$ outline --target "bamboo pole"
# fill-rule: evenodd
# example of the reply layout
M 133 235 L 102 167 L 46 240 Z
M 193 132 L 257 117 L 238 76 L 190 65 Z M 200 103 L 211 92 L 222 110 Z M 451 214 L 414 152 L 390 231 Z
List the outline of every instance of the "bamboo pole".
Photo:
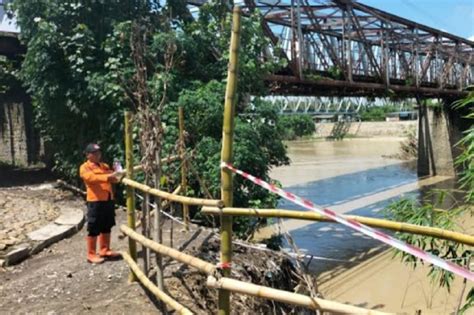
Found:
M 422 226 L 418 225 L 401 222 L 387 220 L 360 216 L 347 215 L 345 217 L 369 226 L 391 230 L 399 232 L 409 233 L 434 237 L 448 240 L 472 246 L 474 246 L 474 236 L 433 227 Z M 236 208 L 225 208 L 221 209 L 216 207 L 203 207 L 202 212 L 209 215 L 251 216 L 256 217 L 274 217 L 327 222 L 338 223 L 322 215 L 313 212 L 278 209 L 258 209 Z
M 180 262 L 191 266 L 205 273 L 211 275 L 216 273 L 216 267 L 212 264 L 193 256 L 186 254 L 174 249 L 164 245 L 158 243 L 146 238 L 138 233 L 134 231 L 125 225 L 121 225 L 120 230 L 130 238 L 154 251 L 163 255 L 168 256 Z
M 233 10 L 232 32 L 230 43 L 230 54 L 225 97 L 221 159 L 224 162 L 232 163 L 233 153 L 234 113 L 235 114 L 236 93 L 237 87 L 240 38 L 241 22 L 241 9 L 237 5 Z M 220 259 L 223 264 L 227 264 L 229 267 L 223 270 L 224 276 L 230 276 L 230 264 L 232 259 L 232 223 L 233 221 L 231 216 L 221 216 L 221 248 Z M 221 168 L 221 197 L 225 207 L 231 207 L 233 203 L 233 193 L 232 172 L 225 168 Z M 223 315 L 230 315 L 230 292 L 226 290 L 220 289 L 218 296 L 218 314 Z
M 177 195 L 157 189 L 151 187 L 140 183 L 130 179 L 131 178 L 123 178 L 121 182 L 125 185 L 132 187 L 146 193 L 174 202 L 182 203 L 187 205 L 208 206 L 221 207 L 224 203 L 220 200 L 204 199 L 198 198 L 188 197 Z
M 187 162 L 185 154 L 185 149 L 184 126 L 184 111 L 182 106 L 180 106 L 178 114 L 179 118 L 179 132 L 180 150 L 180 154 L 182 158 L 181 173 L 181 185 L 183 194 L 186 195 L 187 191 Z M 186 231 L 189 231 L 189 208 L 187 204 L 183 204 L 183 220 Z
M 136 223 L 135 229 L 139 227 L 138 226 L 141 222 L 142 228 L 142 233 L 145 237 L 149 237 L 150 225 L 150 220 L 149 222 L 150 215 L 149 194 L 145 193 L 143 197 L 144 197 L 142 201 L 142 216 L 140 221 Z M 144 272 L 148 277 L 149 271 L 149 261 L 150 263 L 149 257 L 149 253 L 150 253 L 149 249 L 143 246 L 142 245 L 143 263 L 143 268 Z
M 167 158 L 162 158 L 161 161 L 162 164 L 169 163 L 176 161 L 182 158 L 181 157 L 180 155 L 173 155 L 175 156 L 165 157 Z M 141 165 L 137 165 L 133 167 L 134 171 L 138 172 L 143 170 L 143 166 Z
M 169 206 L 170 204 L 169 200 L 163 200 L 161 204 L 161 208 L 163 209 Z M 174 195 L 175 195 L 179 194 L 181 190 L 181 186 L 179 186 L 171 193 Z M 153 210 L 148 212 L 148 216 L 151 217 L 155 215 L 156 211 L 156 209 Z M 137 228 L 141 226 L 141 221 L 137 222 L 135 227 Z M 148 197 L 149 197 L 149 194 L 147 193 L 143 194 Z M 150 222 L 150 219 L 148 219 L 148 222 Z M 149 205 L 149 200 L 148 203 Z M 148 236 L 150 235 L 145 235 Z
M 140 269 L 134 260 L 126 252 L 121 252 L 123 258 L 140 282 L 151 292 L 160 300 L 175 310 L 180 314 L 188 315 L 189 314 L 194 314 L 188 309 L 180 304 L 164 292 L 154 285 Z
M 332 313 L 353 314 L 392 314 L 374 310 L 366 309 L 354 306 L 318 298 L 312 298 L 308 296 L 291 292 L 253 284 L 225 277 L 218 279 L 210 275 L 207 280 L 207 286 L 212 288 L 229 290 L 233 292 L 290 304 L 308 308 L 314 310 L 319 310 Z
M 154 221 L 155 229 L 154 240 L 158 243 L 162 244 L 162 232 L 161 199 L 159 198 L 155 198 L 155 208 L 156 212 L 154 216 Z M 162 261 L 162 257 L 159 253 L 155 253 L 156 267 L 156 282 L 159 289 L 163 291 L 165 290 L 164 283 L 164 274 Z M 161 161 L 160 156 L 161 149 L 155 151 L 155 155 L 156 167 L 154 177 L 154 185 L 155 189 L 159 190 L 160 186 L 161 178 L 162 174 Z
M 126 110 L 125 115 L 125 144 L 126 166 L 126 174 L 128 178 L 133 178 L 133 148 L 132 125 L 132 114 Z M 132 186 L 127 186 L 126 189 L 127 218 L 128 226 L 134 229 L 135 227 L 135 192 Z M 137 257 L 136 244 L 132 239 L 129 239 L 129 252 L 132 259 L 136 261 Z M 130 270 L 129 278 L 129 282 L 133 282 L 137 280 L 134 273 Z

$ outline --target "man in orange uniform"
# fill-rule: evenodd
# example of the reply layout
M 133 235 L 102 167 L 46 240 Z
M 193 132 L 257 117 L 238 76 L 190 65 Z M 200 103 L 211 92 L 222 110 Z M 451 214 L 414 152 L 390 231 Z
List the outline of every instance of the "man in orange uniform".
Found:
M 110 249 L 110 237 L 111 229 L 115 224 L 115 210 L 112 184 L 119 181 L 118 174 L 113 172 L 107 164 L 101 162 L 101 148 L 96 144 L 88 144 L 85 150 L 87 161 L 80 166 L 80 176 L 83 180 L 87 188 L 87 229 L 88 233 L 87 240 L 87 261 L 93 264 L 99 264 L 104 262 L 104 258 L 115 258 L 121 255 Z M 99 255 L 96 254 L 96 248 L 97 238 L 99 238 Z

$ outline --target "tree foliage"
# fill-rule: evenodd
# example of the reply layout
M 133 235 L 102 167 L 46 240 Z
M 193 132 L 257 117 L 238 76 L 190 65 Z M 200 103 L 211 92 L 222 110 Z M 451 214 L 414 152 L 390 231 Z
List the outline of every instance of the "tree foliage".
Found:
M 150 96 L 152 109 L 165 96 L 165 104 L 162 118 L 165 132 L 162 155 L 173 154 L 178 137 L 177 122 L 177 110 L 180 105 L 184 107 L 187 136 L 186 144 L 193 156 L 192 164 L 205 184 L 207 192 L 218 198 L 220 177 L 219 172 L 221 132 L 231 24 L 231 16 L 220 4 L 212 3 L 202 7 L 198 16 L 191 16 L 187 10 L 185 1 L 116 0 L 112 1 L 98 0 L 81 1 L 63 0 L 14 0 L 14 7 L 22 33 L 22 40 L 28 47 L 21 71 L 21 77 L 33 99 L 38 125 L 45 139 L 53 149 L 55 170 L 71 178 L 76 177 L 77 166 L 82 159 L 82 149 L 87 142 L 100 141 L 107 157 L 123 157 L 123 113 L 125 109 L 135 110 L 137 103 L 135 75 L 136 70 L 132 55 L 131 40 L 134 25 L 138 25 L 144 40 L 144 53 L 147 92 Z M 262 77 L 283 64 L 279 59 L 262 55 L 269 44 L 261 28 L 260 18 L 257 13 L 243 20 L 239 69 L 239 81 L 234 158 L 235 164 L 267 180 L 270 167 L 288 163 L 280 131 L 277 127 L 278 116 L 276 111 L 258 98 L 249 107 L 249 95 L 259 96 L 266 93 Z M 260 203 L 264 206 L 275 206 L 276 198 L 236 177 L 235 204 L 241 206 Z M 173 164 L 166 168 L 169 185 L 177 181 L 175 168 L 180 165 Z M 189 177 L 195 194 L 203 194 L 203 189 L 193 175 Z M 168 69 L 165 60 L 169 59 L 170 49 L 173 50 L 173 66 Z M 140 126 L 135 127 L 137 134 Z
M 388 105 L 384 106 L 380 106 L 368 107 L 364 109 L 360 112 L 360 117 L 362 121 L 385 121 L 386 115 L 391 112 L 398 112 L 399 108 L 396 106 L 391 105 Z
M 471 124 L 470 128 L 464 132 L 464 136 L 457 145 L 461 148 L 461 153 L 456 160 L 457 165 L 461 166 L 462 170 L 460 178 L 461 187 L 466 189 L 467 192 L 466 201 L 470 203 L 474 203 L 474 124 Z M 474 102 L 474 86 L 470 88 L 470 92 L 466 98 L 455 103 L 455 108 L 467 108 L 469 112 L 466 117 L 468 119 L 474 119 L 474 114 L 473 110 Z
M 435 208 L 440 204 L 442 204 L 444 199 L 448 197 L 445 192 L 439 191 L 435 193 L 439 202 L 435 204 L 427 203 L 423 205 L 413 200 L 403 199 L 390 205 L 385 211 L 392 220 L 401 222 L 405 222 L 417 225 L 426 226 L 432 226 L 447 230 L 458 230 L 455 219 L 465 210 L 460 208 L 445 211 Z M 471 254 L 471 250 L 466 250 L 462 244 L 437 238 L 407 233 L 397 233 L 399 239 L 414 245 L 435 255 L 460 265 L 466 265 Z M 435 266 L 431 266 L 430 275 L 441 286 L 446 286 L 449 290 L 454 275 L 451 273 Z M 411 255 L 401 251 L 397 251 L 396 254 L 401 256 L 403 261 L 411 264 L 414 268 L 419 264 L 424 262 Z
M 308 136 L 313 134 L 316 130 L 314 121 L 310 115 L 299 114 L 297 115 L 290 115 L 282 116 L 279 120 L 278 126 L 283 134 L 286 140 L 293 140 L 299 137 Z
M 19 67 L 19 61 L 10 59 L 5 56 L 0 56 L 0 96 L 5 94 L 12 90 L 14 90 L 20 87 L 20 83 L 17 78 Z
M 465 201 L 472 206 L 474 202 L 474 124 L 471 124 L 470 128 L 464 132 L 464 136 L 457 145 L 461 148 L 461 154 L 457 157 L 456 162 L 457 165 L 461 166 L 462 170 L 460 176 L 459 182 L 461 183 L 461 188 L 464 188 L 467 192 Z M 474 119 L 473 104 L 474 106 L 474 86 L 469 87 L 469 93 L 466 98 L 455 103 L 455 108 L 467 108 L 469 112 L 466 117 L 468 119 Z M 467 296 L 465 305 L 460 310 L 460 314 L 467 314 L 468 310 L 472 310 L 474 307 L 474 288 L 471 288 Z

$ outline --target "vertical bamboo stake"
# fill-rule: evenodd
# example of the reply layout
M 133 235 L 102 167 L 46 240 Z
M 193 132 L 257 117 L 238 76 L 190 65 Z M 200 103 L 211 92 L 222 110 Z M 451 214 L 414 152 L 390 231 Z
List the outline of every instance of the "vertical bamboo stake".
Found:
M 142 209 L 142 216 L 141 220 L 142 224 L 142 234 L 146 237 L 148 237 L 149 227 L 150 222 L 149 221 L 149 213 L 150 209 L 149 204 L 149 196 L 148 192 L 143 194 Z M 146 246 L 142 246 L 143 260 L 143 266 L 144 272 L 148 277 L 149 271 L 149 250 Z
M 151 238 L 151 211 L 150 194 L 146 193 L 145 195 L 147 206 L 146 219 L 147 225 L 146 232 L 145 236 L 149 239 Z M 145 253 L 146 253 L 145 259 L 147 260 L 148 270 L 148 272 L 147 277 L 149 273 L 151 268 L 151 252 L 149 248 L 147 248 Z
M 126 174 L 127 178 L 133 179 L 133 149 L 132 126 L 132 114 L 126 110 L 125 115 L 125 145 L 126 167 Z M 128 225 L 131 229 L 135 230 L 135 189 L 127 185 L 126 190 L 127 219 Z M 129 254 L 136 263 L 137 258 L 136 243 L 133 239 L 129 238 Z M 138 281 L 134 273 L 131 270 L 128 278 L 129 282 Z
M 186 195 L 187 189 L 187 162 L 185 154 L 185 149 L 184 126 L 184 112 L 183 107 L 179 107 L 179 130 L 180 150 L 180 154 L 182 162 L 181 169 L 181 187 L 183 195 Z M 186 231 L 189 231 L 189 209 L 188 205 L 184 204 L 182 205 L 183 213 L 183 220 Z
M 172 249 L 174 246 L 173 241 L 174 235 L 173 237 L 174 231 L 174 222 L 173 220 L 169 220 L 170 224 L 170 230 L 169 234 L 170 238 L 170 245 L 169 245 Z M 174 215 L 174 206 L 172 202 L 170 205 L 170 214 Z
M 224 162 L 232 163 L 234 122 L 234 117 L 236 98 L 238 56 L 239 48 L 241 23 L 240 25 L 241 11 L 240 7 L 234 7 L 233 14 L 233 21 L 230 48 L 230 55 L 224 109 L 223 132 L 221 159 Z M 232 257 L 232 216 L 221 216 L 221 263 L 230 265 Z M 223 168 L 221 170 L 221 196 L 225 207 L 231 207 L 233 203 L 233 191 L 232 174 L 230 170 Z M 218 314 L 226 315 L 230 314 L 230 291 L 219 289 Z M 224 276 L 230 276 L 230 268 L 224 268 Z
M 157 243 L 162 244 L 161 213 L 161 198 L 155 197 L 155 202 L 156 210 L 154 220 L 155 228 L 155 232 L 154 239 Z M 156 279 L 158 288 L 162 291 L 164 291 L 164 283 L 162 261 L 162 257 L 160 253 L 155 253 L 156 259 Z M 155 184 L 155 188 L 160 189 L 161 173 L 161 160 L 159 152 L 157 150 L 156 157 L 156 163 Z

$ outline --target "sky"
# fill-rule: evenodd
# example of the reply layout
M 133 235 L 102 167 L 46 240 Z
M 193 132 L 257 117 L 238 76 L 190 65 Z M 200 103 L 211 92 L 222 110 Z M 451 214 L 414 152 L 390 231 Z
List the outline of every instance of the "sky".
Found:
M 474 41 L 474 0 L 356 0 L 360 2 L 408 19 L 438 29 L 466 38 L 469 38 Z M 13 26 L 4 20 L 1 26 L 0 29 L 12 31 Z M 2 12 L 0 12 L 0 24 L 2 23 Z M 0 0 L 1 2 L 6 0 Z
M 448 32 L 461 37 L 468 38 L 474 41 L 474 0 L 358 0 L 358 2 L 368 5 L 425 25 Z

